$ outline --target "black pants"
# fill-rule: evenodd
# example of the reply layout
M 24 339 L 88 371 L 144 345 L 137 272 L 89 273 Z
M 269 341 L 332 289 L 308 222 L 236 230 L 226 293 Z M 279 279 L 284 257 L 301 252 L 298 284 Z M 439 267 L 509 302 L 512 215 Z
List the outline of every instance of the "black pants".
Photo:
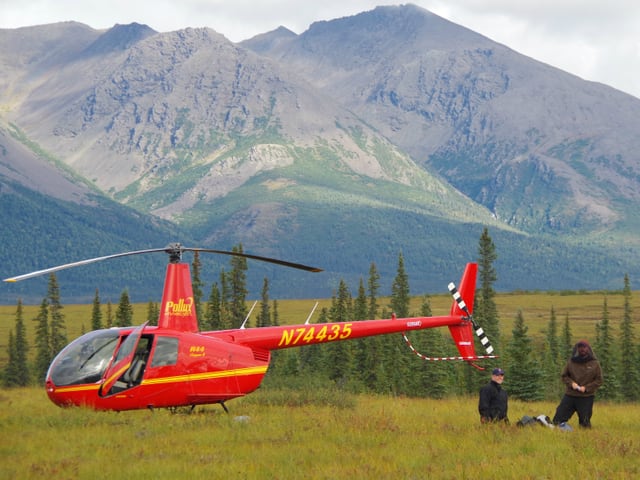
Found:
M 588 428 L 592 426 L 590 421 L 592 414 L 594 400 L 595 396 L 579 397 L 570 396 L 565 394 L 557 408 L 553 420 L 553 424 L 559 424 L 568 421 L 572 416 L 574 412 L 577 412 L 579 420 L 579 426 Z

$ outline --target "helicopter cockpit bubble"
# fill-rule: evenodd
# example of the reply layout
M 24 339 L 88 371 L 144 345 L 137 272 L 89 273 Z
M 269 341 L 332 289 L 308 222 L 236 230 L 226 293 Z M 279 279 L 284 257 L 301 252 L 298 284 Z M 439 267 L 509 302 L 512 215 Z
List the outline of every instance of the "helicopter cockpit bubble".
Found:
M 47 376 L 57 386 L 93 383 L 100 381 L 113 356 L 119 341 L 120 333 L 116 330 L 98 330 L 86 334 L 73 341 L 56 356 L 49 369 Z

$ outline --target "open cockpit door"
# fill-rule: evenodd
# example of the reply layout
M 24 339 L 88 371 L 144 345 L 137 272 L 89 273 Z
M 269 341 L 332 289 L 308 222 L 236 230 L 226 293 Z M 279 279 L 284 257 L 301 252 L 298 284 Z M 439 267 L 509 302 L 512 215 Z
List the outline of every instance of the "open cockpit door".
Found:
M 148 322 L 145 323 L 134 329 L 122 343 L 119 348 L 115 358 L 103 377 L 104 381 L 100 389 L 100 395 L 105 396 L 110 395 L 139 384 L 144 368 L 145 359 L 138 354 L 139 350 L 138 346 L 142 337 L 142 333 Z

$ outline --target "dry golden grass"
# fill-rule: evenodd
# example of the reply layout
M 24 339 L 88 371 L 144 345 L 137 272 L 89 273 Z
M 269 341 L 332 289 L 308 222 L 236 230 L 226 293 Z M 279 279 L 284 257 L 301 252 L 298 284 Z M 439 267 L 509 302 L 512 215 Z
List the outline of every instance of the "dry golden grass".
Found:
M 229 402 L 229 416 L 219 407 L 200 407 L 192 414 L 172 414 L 167 411 L 97 412 L 81 409 L 61 409 L 50 403 L 41 388 L 0 390 L 0 478 L 53 478 L 220 479 L 343 479 L 396 478 L 481 479 L 485 478 L 542 479 L 631 479 L 640 476 L 640 434 L 634 419 L 640 418 L 640 406 L 596 403 L 592 430 L 567 432 L 541 427 L 519 428 L 515 426 L 479 425 L 475 398 L 457 398 L 441 400 L 361 396 L 349 398 L 345 408 L 310 404 L 299 406 L 269 405 L 268 396 L 279 394 L 265 388 L 246 398 Z M 525 414 L 551 414 L 556 405 L 548 403 L 527 403 L 511 401 L 510 416 L 514 420 Z

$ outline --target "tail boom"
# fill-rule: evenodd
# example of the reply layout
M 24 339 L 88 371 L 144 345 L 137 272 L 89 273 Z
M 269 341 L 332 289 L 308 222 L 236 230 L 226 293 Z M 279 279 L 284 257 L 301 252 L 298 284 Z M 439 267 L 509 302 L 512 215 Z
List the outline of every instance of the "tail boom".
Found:
M 255 349 L 272 351 L 282 349 L 396 333 L 402 333 L 406 341 L 415 353 L 425 359 L 436 360 L 453 359 L 466 361 L 470 363 L 481 358 L 493 358 L 493 356 L 478 356 L 475 350 L 474 339 L 474 329 L 482 341 L 484 334 L 474 323 L 472 315 L 477 272 L 477 264 L 469 263 L 466 267 L 460 283 L 460 294 L 456 289 L 454 284 L 449 285 L 455 297 L 449 315 L 443 316 L 396 318 L 394 315 L 389 319 L 313 324 L 306 323 L 297 325 L 279 326 L 207 332 L 201 334 L 220 338 Z M 406 335 L 407 332 L 446 326 L 448 327 L 459 353 L 458 357 L 426 357 L 418 353 L 411 345 Z
M 358 321 L 315 324 L 306 324 L 231 330 L 214 332 L 202 332 L 206 335 L 221 336 L 248 347 L 275 350 L 336 341 L 348 340 L 378 335 L 390 334 L 446 326 L 458 325 L 462 323 L 468 323 L 460 316 L 440 316 L 436 317 L 416 317 Z

